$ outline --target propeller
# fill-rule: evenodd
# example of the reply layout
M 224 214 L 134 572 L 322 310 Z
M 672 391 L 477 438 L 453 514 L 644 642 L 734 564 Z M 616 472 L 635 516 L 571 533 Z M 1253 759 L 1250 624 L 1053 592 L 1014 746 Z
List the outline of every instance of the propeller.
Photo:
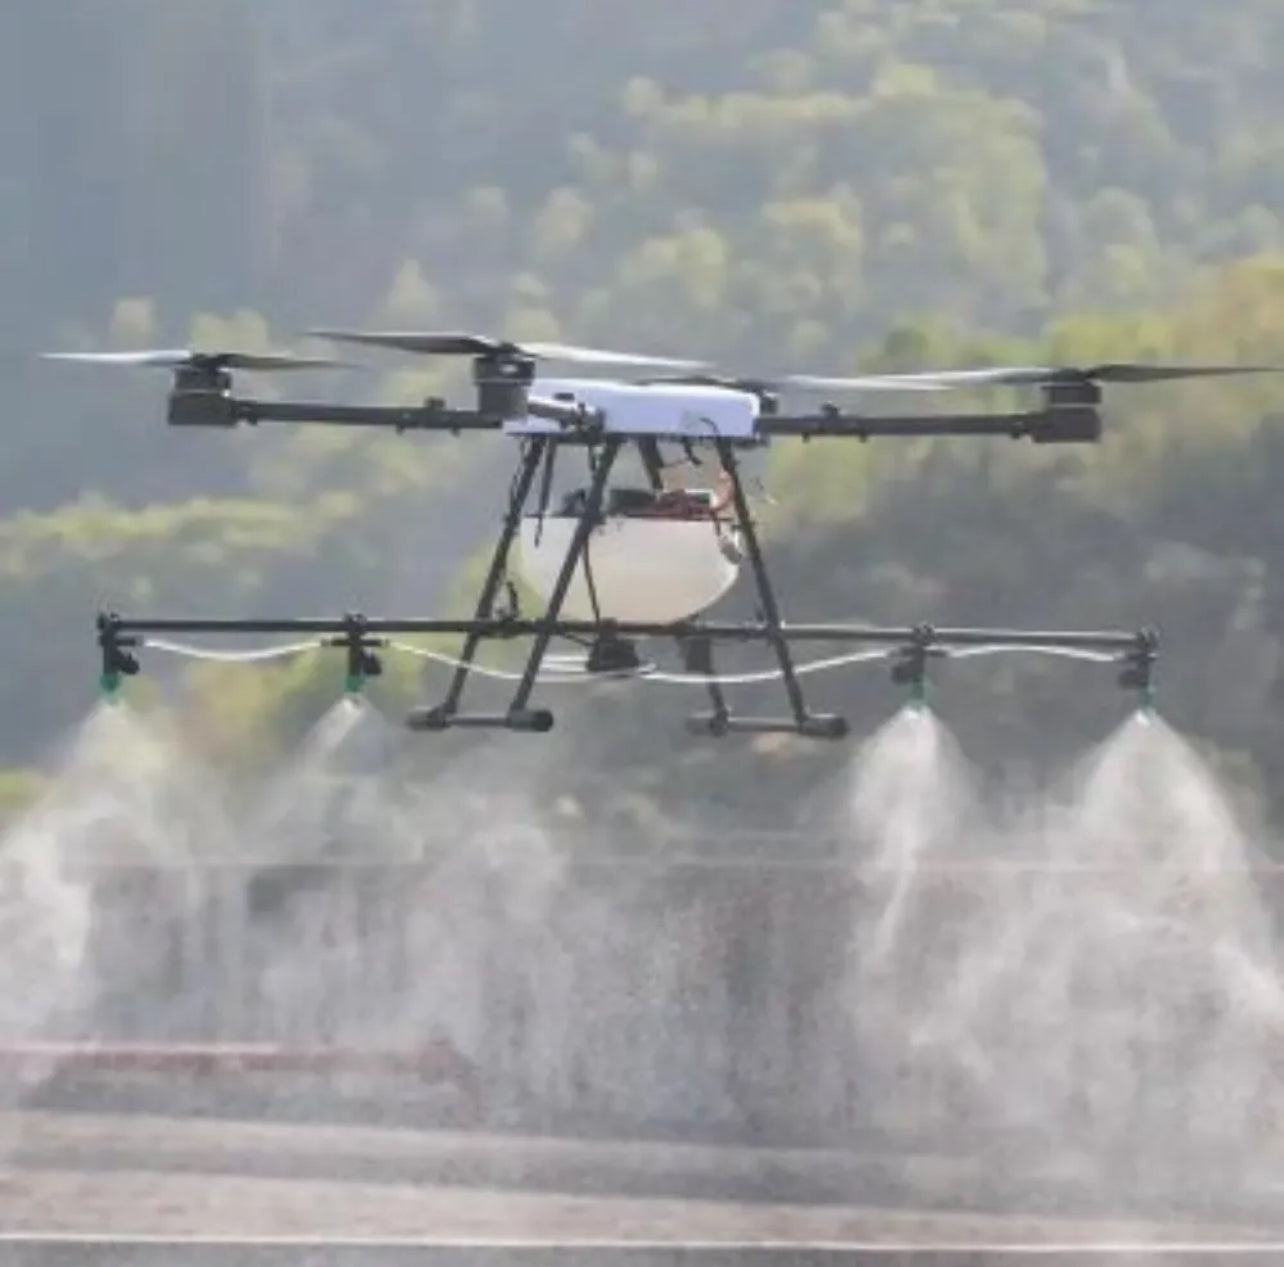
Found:
M 937 390 L 995 385 L 1048 387 L 1094 383 L 1143 384 L 1187 379 L 1284 372 L 1284 366 L 1237 365 L 1151 365 L 1139 363 L 1109 363 L 1086 367 L 991 367 L 892 374 L 847 378 L 818 378 L 810 376 L 790 376 L 781 381 L 784 385 L 822 390 L 860 390 L 871 387 L 884 390 L 913 389 Z
M 918 383 L 899 380 L 893 376 L 877 375 L 833 378 L 820 376 L 796 375 L 777 377 L 720 375 L 713 373 L 652 377 L 642 381 L 646 383 L 715 387 L 758 394 L 779 392 L 784 389 L 826 391 L 837 390 L 906 391 L 943 391 L 945 386 L 929 382 Z
M 863 375 L 844 377 L 805 375 L 788 375 L 774 381 L 776 387 L 807 391 L 945 391 L 947 384 L 938 381 L 910 376 L 893 375 Z
M 204 369 L 212 371 L 231 369 L 268 371 L 322 368 L 350 368 L 344 362 L 323 358 L 297 356 L 289 353 L 260 353 L 229 351 L 203 352 L 181 349 L 158 349 L 120 352 L 55 352 L 43 354 L 44 359 L 59 360 L 128 367 L 148 367 L 172 370 L 187 369 Z
M 681 369 L 698 369 L 707 363 L 701 361 L 623 352 L 550 342 L 513 342 L 465 332 L 393 332 L 335 330 L 309 330 L 309 337 L 388 348 L 425 355 L 454 356 L 521 355 L 539 360 L 560 361 L 575 363 Z

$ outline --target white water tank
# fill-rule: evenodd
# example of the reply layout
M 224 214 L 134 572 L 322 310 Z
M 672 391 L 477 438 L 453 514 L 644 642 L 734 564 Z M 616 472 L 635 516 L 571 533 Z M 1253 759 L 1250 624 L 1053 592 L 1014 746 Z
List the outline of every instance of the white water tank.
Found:
M 707 516 L 696 518 L 669 518 L 640 515 L 611 515 L 594 528 L 572 578 L 560 616 L 570 620 L 610 620 L 633 623 L 671 623 L 692 618 L 719 600 L 736 581 L 739 569 L 738 543 L 728 525 Z M 524 516 L 518 540 L 518 565 L 525 582 L 547 602 L 579 521 L 578 514 Z

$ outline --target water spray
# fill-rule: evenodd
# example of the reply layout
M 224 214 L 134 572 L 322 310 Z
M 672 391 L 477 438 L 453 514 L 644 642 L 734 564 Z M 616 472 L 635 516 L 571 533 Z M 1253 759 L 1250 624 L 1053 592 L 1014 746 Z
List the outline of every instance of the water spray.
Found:
M 0 1057 L 13 1105 L 47 1082 L 46 1096 L 116 1094 L 115 1082 L 225 1112 L 347 1114 L 363 1103 L 382 1116 L 405 1102 L 434 1114 L 443 1091 L 485 1126 L 607 1113 L 645 1133 L 662 1123 L 816 1137 L 871 1130 L 892 1141 L 886 1173 L 901 1183 L 901 1143 L 961 1155 L 958 1195 L 1021 1209 L 1070 1182 L 1112 1201 L 1218 1180 L 1231 1195 L 1284 1174 L 1272 1133 L 1284 1096 L 1273 1055 L 1284 1021 L 1272 930 L 1247 874 L 1246 845 L 1218 803 L 1215 783 L 1162 722 L 1125 724 L 1063 795 L 1032 791 L 1028 804 L 993 806 L 927 702 L 933 660 L 993 652 L 925 625 L 875 656 L 912 700 L 856 755 L 839 874 L 733 860 L 712 886 L 694 885 L 686 863 L 589 870 L 539 824 L 551 773 L 565 768 L 567 748 L 534 756 L 515 792 L 509 751 L 471 751 L 445 772 L 433 761 L 427 776 L 348 746 L 384 721 L 354 698 L 381 669 L 386 627 L 354 617 L 274 656 L 323 646 L 345 652 L 348 691 L 259 797 L 216 815 L 187 786 L 219 783 L 160 741 L 145 762 L 121 741 L 153 723 L 102 707 L 75 763 L 59 766 L 57 801 L 7 839 L 19 883 L 0 894 L 0 949 L 29 982 L 0 1009 Z M 1138 634 L 1124 644 L 1078 649 L 1152 707 L 1157 638 Z M 197 655 L 107 618 L 99 626 L 105 688 L 116 690 L 151 650 Z M 473 1066 L 487 1095 L 481 1111 L 470 1106 Z M 828 1004 L 797 1008 L 803 990 Z M 269 852 L 243 860 L 244 841 Z

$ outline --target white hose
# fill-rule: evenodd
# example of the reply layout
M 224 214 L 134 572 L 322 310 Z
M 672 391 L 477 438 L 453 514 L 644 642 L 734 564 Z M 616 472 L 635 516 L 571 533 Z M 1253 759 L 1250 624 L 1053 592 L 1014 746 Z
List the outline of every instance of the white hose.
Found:
M 960 659 L 1006 652 L 1021 651 L 1103 663 L 1113 662 L 1117 657 L 1113 653 L 1083 648 L 1022 644 L 1007 644 L 1003 645 L 985 645 L 956 649 L 948 653 L 950 659 Z
M 465 668 L 482 676 L 501 681 L 521 681 L 522 673 L 491 668 L 472 662 L 466 662 L 446 654 L 398 642 L 389 642 L 389 649 L 454 668 Z M 552 683 L 563 683 L 601 680 L 602 674 L 590 674 L 583 670 L 537 674 L 536 681 Z
M 189 658 L 223 662 L 246 663 L 289 657 L 327 646 L 321 639 L 273 647 L 244 650 L 224 650 L 198 647 L 161 639 L 144 638 L 142 646 Z
M 779 668 L 746 674 L 719 676 L 679 673 L 664 673 L 644 666 L 634 672 L 620 673 L 619 677 L 671 685 L 737 685 L 763 683 L 777 680 L 784 675 Z M 465 667 L 482 675 L 506 681 L 520 681 L 521 674 L 469 664 L 449 655 L 399 643 L 389 643 L 390 648 L 456 668 Z M 857 652 L 795 666 L 795 673 L 799 675 L 888 657 L 888 652 L 882 650 Z M 537 680 L 561 683 L 567 682 L 599 681 L 613 675 L 578 670 L 539 676 Z
M 779 680 L 784 676 L 780 668 L 730 675 L 660 672 L 653 666 L 641 666 L 637 670 L 618 674 L 590 673 L 585 667 L 538 673 L 536 682 L 551 684 L 598 682 L 615 676 L 667 685 L 690 686 L 726 686 L 762 684 Z M 324 641 L 317 640 L 243 651 L 208 649 L 161 639 L 146 638 L 144 646 L 188 658 L 231 663 L 251 663 L 291 657 L 328 646 Z M 977 646 L 948 650 L 948 659 L 960 659 L 1011 652 L 1026 652 L 1103 663 L 1117 659 L 1111 653 L 1082 648 L 1019 644 Z M 521 681 L 522 673 L 493 668 L 401 642 L 389 642 L 389 649 L 456 669 L 463 668 L 489 679 L 511 682 Z M 801 677 L 812 673 L 889 659 L 895 650 L 862 650 L 795 665 L 794 674 Z
M 736 675 L 714 676 L 685 673 L 651 674 L 647 680 L 676 685 L 735 685 L 763 683 L 778 680 L 784 675 L 779 667 L 774 669 Z M 888 658 L 890 654 L 887 650 L 870 651 L 866 650 L 804 663 L 793 667 L 795 675 L 800 676 L 815 672 Z

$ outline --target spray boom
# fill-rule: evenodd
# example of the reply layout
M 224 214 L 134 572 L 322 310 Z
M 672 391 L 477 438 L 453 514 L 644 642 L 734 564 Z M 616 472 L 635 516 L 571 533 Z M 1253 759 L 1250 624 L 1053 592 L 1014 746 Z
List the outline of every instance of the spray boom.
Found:
M 603 622 L 529 620 L 513 617 L 454 620 L 369 618 L 353 612 L 340 618 L 138 620 L 104 612 L 98 616 L 98 640 L 102 653 L 101 688 L 109 696 L 119 690 L 122 677 L 137 674 L 141 666 L 130 649 L 146 646 L 196 658 L 231 659 L 246 663 L 292 655 L 318 647 L 344 648 L 346 655 L 345 691 L 359 695 L 368 679 L 382 675 L 380 647 L 438 660 L 462 672 L 469 662 L 396 643 L 390 634 L 466 634 L 473 637 L 602 637 Z M 1119 666 L 1118 684 L 1141 693 L 1143 710 L 1153 708 L 1153 674 L 1158 655 L 1156 631 L 1079 633 L 938 627 L 926 624 L 896 628 L 802 624 L 781 627 L 781 639 L 816 641 L 836 640 L 886 646 L 890 650 L 817 660 L 788 668 L 795 679 L 803 673 L 864 661 L 890 662 L 893 683 L 910 689 L 912 707 L 925 707 L 929 669 L 933 660 L 1018 651 L 1052 654 Z M 677 632 L 686 648 L 689 674 L 698 674 L 717 695 L 713 717 L 693 719 L 695 733 L 770 732 L 790 731 L 836 739 L 847 733 L 845 725 L 813 719 L 729 718 L 719 692 L 722 684 L 782 677 L 784 672 L 722 678 L 712 674 L 712 640 L 757 641 L 763 630 L 759 624 L 691 623 L 670 625 L 612 623 L 611 630 L 623 637 L 657 637 Z M 154 639 L 143 635 L 214 632 L 289 633 L 309 637 L 302 643 L 231 655 Z M 485 715 L 451 724 L 548 730 L 546 710 L 536 710 L 540 726 L 524 724 L 535 714 Z M 583 675 L 561 674 L 554 679 L 588 681 L 629 666 L 603 662 L 594 652 Z M 640 676 L 642 681 L 683 682 L 691 679 L 662 673 Z M 529 674 L 533 686 L 538 669 Z

